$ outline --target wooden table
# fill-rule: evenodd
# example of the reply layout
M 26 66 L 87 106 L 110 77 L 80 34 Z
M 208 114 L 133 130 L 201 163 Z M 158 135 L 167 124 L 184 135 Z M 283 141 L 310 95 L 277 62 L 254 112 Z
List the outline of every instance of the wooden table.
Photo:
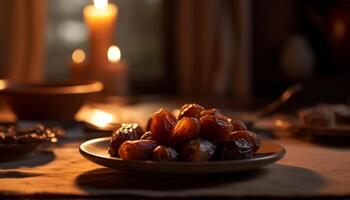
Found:
M 276 138 L 275 141 L 285 146 L 287 150 L 286 157 L 277 163 L 258 170 L 244 173 L 203 177 L 154 177 L 129 174 L 99 166 L 84 159 L 79 153 L 78 148 L 80 143 L 86 140 L 86 135 L 76 126 L 68 130 L 67 138 L 60 143 L 36 152 L 20 160 L 12 162 L 0 163 L 0 195 L 7 198 L 11 197 L 16 198 L 20 197 L 27 198 L 112 198 L 116 197 L 128 199 L 135 198 L 147 198 L 151 199 L 158 198 L 229 198 L 236 197 L 241 198 L 245 197 L 260 198 L 292 198 L 296 197 L 315 198 L 350 198 L 350 146 L 336 146 L 320 144 L 292 138 Z

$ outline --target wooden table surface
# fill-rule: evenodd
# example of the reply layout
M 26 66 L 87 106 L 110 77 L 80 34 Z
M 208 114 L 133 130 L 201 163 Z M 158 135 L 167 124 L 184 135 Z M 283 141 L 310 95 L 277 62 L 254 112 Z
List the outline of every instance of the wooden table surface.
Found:
M 87 135 L 82 132 L 78 127 L 72 127 L 68 130 L 67 137 L 60 144 L 45 148 L 19 160 L 10 162 L 0 163 L 0 193 L 1 197 L 24 198 L 92 198 L 150 198 L 217 198 L 245 197 L 286 198 L 302 197 L 313 198 L 350 198 L 350 145 L 317 143 L 295 138 L 285 137 L 275 138 L 274 141 L 279 143 L 286 147 L 287 153 L 284 159 L 274 164 L 261 169 L 245 173 L 222 175 L 210 177 L 153 177 L 127 174 L 123 172 L 102 167 L 90 162 L 82 157 L 78 150 L 79 144 L 87 139 Z M 135 113 L 143 109 L 143 113 L 147 116 L 156 105 L 139 106 L 134 109 Z

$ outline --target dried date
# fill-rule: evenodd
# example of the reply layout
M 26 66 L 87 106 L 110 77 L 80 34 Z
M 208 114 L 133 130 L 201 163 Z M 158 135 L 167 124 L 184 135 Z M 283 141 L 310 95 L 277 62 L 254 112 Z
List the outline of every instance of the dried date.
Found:
M 162 145 L 167 145 L 172 133 L 172 131 L 175 126 L 177 122 L 177 120 L 174 115 L 170 112 L 164 109 L 160 109 L 160 110 L 152 115 L 150 123 L 150 129 L 152 136 L 152 138 Z
M 212 160 L 215 153 L 216 146 L 209 141 L 204 139 L 197 139 L 191 141 L 185 145 L 182 152 L 182 156 L 183 160 L 187 161 L 196 162 L 201 162 L 208 161 Z
M 121 144 L 126 141 L 129 140 L 135 140 L 139 139 L 142 135 L 143 133 L 143 129 L 137 124 L 133 123 L 131 124 L 122 124 L 122 126 L 116 131 L 112 133 L 111 143 L 108 153 L 112 156 L 118 156 L 118 150 Z
M 123 143 L 119 148 L 118 152 L 121 159 L 126 160 L 148 160 L 152 159 L 154 149 L 157 147 L 157 143 L 155 141 L 151 140 L 128 140 Z
M 223 116 L 220 116 L 208 115 L 201 118 L 200 121 L 201 128 L 200 132 L 200 136 L 208 139 L 216 144 L 224 143 L 230 139 L 230 135 L 232 130 L 233 129 L 232 124 L 230 119 Z
M 179 120 L 183 118 L 184 117 L 189 117 L 198 118 L 198 120 L 201 116 L 201 112 L 204 111 L 204 107 L 200 106 L 202 105 L 194 104 L 184 104 L 180 110 L 180 112 L 178 118 Z
M 177 123 L 172 132 L 171 139 L 170 137 L 169 145 L 175 147 L 180 147 L 184 145 L 190 141 L 195 139 L 198 138 L 199 130 L 200 132 L 200 125 L 199 120 L 195 118 L 185 117 L 184 117 Z
M 253 150 L 253 152 L 255 152 L 260 148 L 261 144 L 261 140 L 258 135 L 253 132 L 246 130 L 238 130 L 240 131 L 236 131 L 232 132 L 230 138 L 233 139 L 244 139 L 248 141 L 252 144 Z
M 244 159 L 251 158 L 253 154 L 253 149 L 252 145 L 248 140 L 242 139 L 233 139 L 220 147 L 219 159 L 222 160 L 231 160 Z
M 153 152 L 153 160 L 160 161 L 174 161 L 178 160 L 179 155 L 178 154 L 175 150 L 169 147 L 163 146 L 159 146 L 155 148 Z

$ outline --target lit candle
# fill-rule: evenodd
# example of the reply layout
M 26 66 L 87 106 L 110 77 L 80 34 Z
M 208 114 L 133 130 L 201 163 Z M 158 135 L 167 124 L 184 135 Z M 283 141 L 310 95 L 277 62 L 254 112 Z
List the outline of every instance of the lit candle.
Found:
M 107 67 L 101 70 L 103 70 L 103 77 L 101 77 L 101 80 L 104 84 L 104 92 L 105 94 L 116 95 L 127 95 L 128 91 L 128 69 L 126 64 L 121 58 L 121 52 L 119 48 L 114 45 L 110 47 L 109 48 L 107 52 L 107 57 L 109 62 Z
M 89 5 L 84 8 L 84 18 L 90 32 L 90 39 L 91 65 L 90 74 L 94 74 L 99 71 L 100 66 L 104 66 L 108 65 L 108 61 L 106 55 L 107 50 L 112 43 L 113 32 L 117 18 L 118 10 L 117 6 L 112 4 L 108 4 L 108 0 L 94 0 L 94 5 Z
M 77 49 L 73 51 L 72 55 L 71 72 L 71 79 L 76 80 L 83 79 L 85 76 L 86 64 L 85 59 L 86 61 L 86 56 L 85 52 L 81 49 Z

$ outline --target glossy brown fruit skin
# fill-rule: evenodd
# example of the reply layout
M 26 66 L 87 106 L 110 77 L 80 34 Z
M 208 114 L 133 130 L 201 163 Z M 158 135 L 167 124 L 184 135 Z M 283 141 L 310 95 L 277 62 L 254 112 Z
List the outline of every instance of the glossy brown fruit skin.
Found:
M 232 160 L 245 159 L 252 158 L 253 154 L 253 148 L 251 142 L 247 141 L 249 140 L 241 139 L 232 139 L 232 140 L 221 146 L 220 145 L 219 154 L 219 159 L 222 160 Z
M 200 121 L 201 130 L 200 131 L 200 136 L 208 139 L 215 144 L 219 144 L 224 143 L 230 139 L 230 135 L 233 128 L 230 119 L 222 116 L 221 116 L 208 115 L 201 118 Z
M 232 120 L 233 130 L 234 131 L 242 130 L 246 130 L 248 129 L 246 125 L 243 121 L 239 120 L 234 120 L 233 122 Z
M 180 110 L 180 112 L 178 118 L 179 120 L 183 118 L 184 117 L 189 117 L 198 118 L 198 120 L 201 116 L 201 112 L 204 111 L 204 107 L 200 106 L 202 105 L 194 104 L 184 104 Z
M 139 137 L 138 138 L 142 136 L 145 132 L 144 130 L 139 124 L 135 123 L 124 123 L 120 126 L 123 127 L 124 127 L 130 130 L 135 136 L 135 137 Z
M 169 147 L 161 146 L 159 146 L 155 148 L 153 152 L 153 160 L 158 161 L 174 161 L 178 160 L 179 156 L 179 154 L 173 149 Z
M 115 130 L 112 134 L 111 143 L 108 153 L 112 156 L 118 156 L 118 150 L 121 144 L 126 141 L 129 140 L 136 140 L 138 139 L 142 136 L 144 132 L 142 128 L 137 124 L 134 123 L 130 124 L 122 124 L 122 125 L 116 132 Z
M 152 138 L 157 141 L 160 145 L 167 145 L 168 142 L 171 136 L 173 128 L 174 128 L 177 122 L 177 120 L 174 115 L 170 112 L 164 109 L 160 109 L 159 111 L 154 113 L 151 118 L 150 126 L 150 130 L 152 134 Z
M 207 109 L 202 111 L 201 113 L 201 117 L 203 117 L 207 115 L 209 115 L 220 116 L 221 114 L 220 110 L 213 108 L 211 109 Z
M 128 140 L 123 143 L 120 147 L 118 151 L 120 158 L 124 160 L 148 160 L 152 159 L 153 152 L 156 147 L 157 147 L 157 143 L 155 141 L 151 140 Z
M 148 140 L 152 139 L 152 133 L 149 131 L 145 132 L 141 137 L 140 140 Z
M 190 141 L 195 139 L 198 138 L 200 129 L 200 124 L 198 118 L 185 117 L 178 121 L 172 132 L 172 134 L 169 141 L 169 146 L 171 146 L 177 148 L 181 147 Z
M 248 141 L 252 144 L 253 152 L 254 153 L 260 148 L 261 144 L 261 140 L 258 135 L 253 132 L 246 130 L 238 130 L 240 131 L 236 131 L 232 132 L 230 138 L 233 139 L 244 139 Z
M 215 153 L 216 147 L 214 144 L 207 140 L 198 138 L 200 139 L 193 140 L 186 144 L 183 149 L 182 152 L 182 157 L 184 161 L 195 162 L 204 162 L 209 161 L 213 159 Z

